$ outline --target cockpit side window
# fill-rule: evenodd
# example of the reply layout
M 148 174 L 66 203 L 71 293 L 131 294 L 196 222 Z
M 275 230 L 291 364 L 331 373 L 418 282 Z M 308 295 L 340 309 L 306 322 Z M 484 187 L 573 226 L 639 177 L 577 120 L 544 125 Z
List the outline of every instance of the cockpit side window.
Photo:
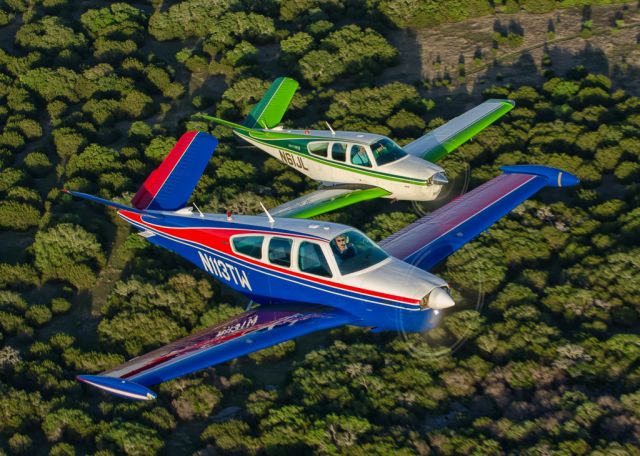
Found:
M 332 154 L 332 158 L 337 161 L 344 162 L 346 161 L 346 155 L 347 145 L 343 143 L 333 143 L 331 148 Z
M 387 138 L 384 138 L 371 145 L 371 149 L 375 160 L 378 166 L 381 166 L 395 161 L 406 156 L 407 154 L 403 149 L 394 142 Z
M 311 154 L 314 155 L 327 158 L 328 152 L 328 143 L 324 142 L 314 142 L 308 144 L 308 149 Z
M 233 249 L 237 252 L 244 255 L 257 259 L 262 259 L 262 246 L 264 238 L 263 236 L 242 236 L 240 237 L 235 237 L 232 239 Z
M 372 167 L 371 162 L 368 155 L 365 147 L 360 145 L 351 145 L 351 164 L 367 167 Z
M 269 243 L 268 256 L 269 262 L 275 265 L 286 267 L 290 267 L 291 263 L 291 253 L 292 239 L 273 237 Z
M 342 275 L 350 274 L 372 266 L 386 259 L 389 255 L 363 234 L 355 230 L 351 230 L 336 236 L 330 243 L 331 248 L 337 263 L 339 269 Z
M 298 264 L 300 271 L 311 274 L 327 277 L 332 277 L 332 274 L 326 259 L 323 253 L 320 245 L 310 242 L 304 241 L 300 243 L 298 258 Z

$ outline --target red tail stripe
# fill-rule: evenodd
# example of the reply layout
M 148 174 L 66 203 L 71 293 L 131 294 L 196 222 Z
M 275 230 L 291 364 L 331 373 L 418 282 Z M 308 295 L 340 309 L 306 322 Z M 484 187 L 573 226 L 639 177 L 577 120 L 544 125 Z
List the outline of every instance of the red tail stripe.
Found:
M 173 171 L 180 160 L 193 141 L 198 132 L 196 131 L 184 133 L 160 165 L 149 175 L 132 200 L 133 205 L 138 209 L 145 209 L 149 206 Z

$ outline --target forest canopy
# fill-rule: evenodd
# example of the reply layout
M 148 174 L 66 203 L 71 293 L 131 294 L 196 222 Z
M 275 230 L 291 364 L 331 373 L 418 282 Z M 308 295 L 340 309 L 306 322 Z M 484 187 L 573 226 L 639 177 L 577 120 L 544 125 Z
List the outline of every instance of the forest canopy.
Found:
M 0 454 L 426 454 L 447 455 L 490 454 L 639 454 L 640 440 L 640 237 L 640 103 L 635 62 L 610 62 L 592 49 L 576 57 L 553 49 L 551 40 L 565 25 L 553 16 L 538 58 L 498 59 L 501 45 L 513 53 L 523 38 L 513 24 L 491 35 L 492 52 L 475 56 L 481 70 L 468 75 L 469 61 L 459 60 L 455 72 L 431 79 L 406 68 L 419 65 L 401 44 L 417 30 L 502 12 L 512 19 L 590 3 L 574 0 L 437 1 L 433 0 L 347 0 L 82 2 L 74 0 L 4 1 L 0 6 L 0 271 Z M 288 127 L 340 129 L 381 133 L 403 145 L 489 98 L 510 98 L 517 104 L 511 112 L 440 162 L 452 183 L 444 202 L 497 176 L 502 165 L 539 164 L 563 168 L 581 178 L 580 187 L 540 192 L 433 271 L 450 283 L 457 307 L 435 330 L 423 334 L 377 333 L 346 327 L 281 344 L 155 387 L 159 399 L 143 403 L 128 402 L 87 389 L 74 379 L 80 373 L 99 373 L 142 353 L 241 313 L 248 302 L 191 264 L 139 236 L 112 211 L 66 195 L 61 188 L 80 190 L 126 204 L 186 129 L 206 130 L 221 140 L 191 200 L 208 212 L 257 213 L 317 189 L 317 184 L 262 152 L 236 144 L 229 129 L 208 124 L 194 114 L 205 113 L 241 122 L 278 75 L 296 78 L 301 84 L 282 123 Z M 377 199 L 326 215 L 321 218 L 352 225 L 380 241 L 436 207 Z M 582 8 L 575 38 L 595 46 L 594 36 L 619 38 L 638 24 L 638 4 Z M 636 41 L 613 54 L 634 55 Z M 592 12 L 606 17 L 606 25 L 593 25 Z M 595 56 L 605 59 L 605 69 L 593 70 Z M 422 55 L 438 53 L 427 44 Z

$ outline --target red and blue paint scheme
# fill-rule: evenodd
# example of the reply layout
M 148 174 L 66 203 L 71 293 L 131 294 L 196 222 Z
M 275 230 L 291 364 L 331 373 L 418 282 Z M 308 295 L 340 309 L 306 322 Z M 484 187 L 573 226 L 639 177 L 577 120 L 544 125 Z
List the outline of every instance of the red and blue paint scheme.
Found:
M 111 206 L 149 242 L 177 253 L 222 282 L 260 305 L 231 319 L 160 348 L 98 375 L 79 375 L 79 380 L 108 392 L 132 399 L 152 399 L 157 396 L 146 387 L 316 331 L 347 325 L 371 327 L 377 331 L 396 330 L 415 332 L 428 330 L 438 322 L 440 310 L 454 305 L 445 281 L 426 271 L 460 248 L 524 200 L 545 186 L 569 186 L 579 183 L 576 177 L 563 171 L 541 166 L 512 166 L 503 168 L 504 173 L 386 239 L 378 247 L 363 234 L 349 226 L 327 222 L 272 217 L 196 213 L 185 207 L 218 142 L 214 137 L 202 132 L 191 132 L 184 134 L 160 166 L 152 173 L 133 199 L 133 208 L 78 192 L 67 193 Z M 359 238 L 376 260 L 355 271 L 342 270 L 332 246 L 336 237 Z M 303 250 L 310 247 L 323 254 L 327 266 L 321 271 L 303 268 Z M 260 246 L 250 254 L 237 247 L 235 240 L 247 238 L 260 239 Z M 289 245 L 289 258 L 272 258 L 272 242 Z

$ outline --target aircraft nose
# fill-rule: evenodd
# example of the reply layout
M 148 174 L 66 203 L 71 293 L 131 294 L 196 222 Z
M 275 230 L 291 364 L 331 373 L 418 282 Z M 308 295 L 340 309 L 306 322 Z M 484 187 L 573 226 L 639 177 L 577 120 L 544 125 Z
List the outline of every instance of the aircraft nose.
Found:
M 442 288 L 434 288 L 429 295 L 428 300 L 428 306 L 433 309 L 439 310 L 451 307 L 455 305 L 454 301 L 448 293 Z
M 431 177 L 434 183 L 440 185 L 444 185 L 448 183 L 449 182 L 446 176 L 443 172 L 440 172 Z

